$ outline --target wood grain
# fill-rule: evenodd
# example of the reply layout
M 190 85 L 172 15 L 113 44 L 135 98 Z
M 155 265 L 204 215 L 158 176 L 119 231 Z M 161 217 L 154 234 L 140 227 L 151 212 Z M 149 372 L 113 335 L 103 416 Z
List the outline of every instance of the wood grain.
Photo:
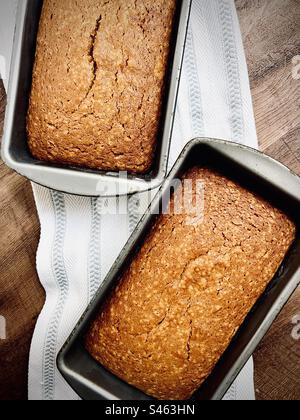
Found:
M 7 399 L 27 399 L 27 378 L 29 351 L 32 336 L 37 317 L 40 312 L 44 302 L 44 293 L 40 285 L 36 271 L 35 260 L 37 246 L 39 238 L 39 224 L 37 216 L 30 183 L 7 168 L 4 163 L 0 161 L 0 262 L 0 314 L 6 318 L 7 324 L 7 340 L 0 342 L 0 358 L 1 362 L 0 375 L 0 400 Z M 3 86 L 0 80 L 0 131 L 2 130 L 5 102 L 5 95 Z
M 236 4 L 240 22 L 246 53 L 251 82 L 256 81 L 261 81 L 265 75 L 269 75 L 273 70 L 283 68 L 291 61 L 294 56 L 300 53 L 300 44 L 299 31 L 300 13 L 299 0 L 236 0 Z
M 294 326 L 291 319 L 296 315 L 300 315 L 300 289 L 298 289 L 288 304 L 284 309 L 272 327 L 269 333 L 260 345 L 255 354 L 255 374 L 256 396 L 257 400 L 300 400 L 300 341 L 292 338 L 292 333 Z
M 236 0 L 249 69 L 254 108 L 260 145 L 261 149 L 284 163 L 300 175 L 300 82 L 292 78 L 292 57 L 300 52 L 300 2 L 296 0 Z M 35 257 L 39 234 L 39 226 L 33 198 L 30 183 L 8 169 L 0 162 L 0 271 L 0 314 L 7 316 L 8 326 L 8 340 L 0 343 L 0 399 L 25 399 L 27 395 L 26 385 L 29 348 L 35 323 L 44 301 L 44 293 L 39 283 L 35 268 Z M 300 342 L 292 339 L 292 317 L 300 312 L 300 287 L 286 306 L 261 344 L 255 354 L 255 382 L 258 399 L 300 399 Z M 4 87 L 0 83 L 0 123 L 2 122 L 5 104 Z

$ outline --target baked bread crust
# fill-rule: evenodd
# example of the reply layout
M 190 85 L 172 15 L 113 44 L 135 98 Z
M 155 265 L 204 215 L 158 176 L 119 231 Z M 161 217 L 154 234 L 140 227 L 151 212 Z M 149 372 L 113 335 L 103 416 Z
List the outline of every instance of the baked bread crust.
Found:
M 44 0 L 37 41 L 37 47 L 27 125 L 28 140 L 31 153 L 37 158 L 41 160 L 102 170 L 127 171 L 135 173 L 148 173 L 153 163 L 161 114 L 166 72 L 170 49 L 170 42 L 177 0 L 87 0 L 83 1 L 67 0 Z
M 118 287 L 107 302 L 87 335 L 86 346 L 92 356 L 117 376 L 148 394 L 159 399 L 176 400 L 188 399 L 200 386 L 209 375 L 228 346 L 247 315 L 273 278 L 295 238 L 296 227 L 287 216 L 264 200 L 223 176 L 211 170 L 194 168 L 184 176 L 194 182 L 200 178 L 204 183 L 205 193 L 204 219 L 196 225 L 186 224 L 186 215 L 171 214 L 159 216 L 144 245 L 123 276 Z

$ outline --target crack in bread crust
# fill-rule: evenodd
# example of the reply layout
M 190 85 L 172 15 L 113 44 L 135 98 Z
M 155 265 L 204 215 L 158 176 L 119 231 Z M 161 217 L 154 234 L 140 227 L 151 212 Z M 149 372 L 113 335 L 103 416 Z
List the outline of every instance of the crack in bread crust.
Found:
M 83 103 L 88 97 L 91 92 L 92 92 L 97 76 L 98 65 L 94 55 L 95 44 L 100 27 L 102 16 L 100 15 L 96 22 L 94 31 L 92 32 L 90 36 L 91 40 L 91 44 L 88 52 L 88 56 L 89 60 L 92 64 L 92 74 L 91 81 L 89 85 L 86 93 L 84 97 L 81 101 L 77 109 L 77 110 L 80 109 Z

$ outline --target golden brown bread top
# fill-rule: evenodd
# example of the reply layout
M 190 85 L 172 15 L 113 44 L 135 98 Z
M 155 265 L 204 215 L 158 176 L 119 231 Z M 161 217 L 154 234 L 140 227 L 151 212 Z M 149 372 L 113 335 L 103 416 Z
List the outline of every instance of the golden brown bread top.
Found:
M 187 399 L 197 390 L 213 369 L 247 315 L 276 273 L 295 237 L 295 226 L 287 216 L 262 199 L 221 175 L 210 170 L 194 168 L 185 176 L 192 179 L 195 187 L 196 180 L 202 179 L 204 187 L 204 218 L 196 225 L 186 224 L 186 215 L 161 215 L 148 236 L 144 245 L 122 278 L 119 285 L 94 323 L 87 337 L 86 346 L 91 355 L 116 375 L 150 395 L 160 399 Z
M 176 7 L 176 0 L 88 0 L 81 1 L 71 0 L 44 0 L 37 43 L 37 49 L 27 127 L 30 148 L 33 155 L 39 159 L 64 164 L 70 164 L 105 170 L 127 170 L 131 172 L 143 173 L 148 171 L 153 162 L 161 113 L 164 82 L 170 48 L 170 39 Z

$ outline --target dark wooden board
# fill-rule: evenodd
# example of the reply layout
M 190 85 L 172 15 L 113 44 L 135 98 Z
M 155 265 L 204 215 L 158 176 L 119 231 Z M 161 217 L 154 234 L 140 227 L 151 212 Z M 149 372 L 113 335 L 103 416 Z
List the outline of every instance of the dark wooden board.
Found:
M 27 399 L 27 381 L 28 361 L 30 344 L 36 320 L 44 301 L 44 293 L 40 285 L 36 271 L 35 264 L 36 251 L 39 238 L 39 224 L 30 183 L 7 168 L 1 160 L 0 165 L 0 314 L 6 318 L 7 326 L 7 340 L 0 342 L 0 399 Z M 1 127 L 4 113 L 5 97 L 2 83 L 0 80 L 0 122 Z

